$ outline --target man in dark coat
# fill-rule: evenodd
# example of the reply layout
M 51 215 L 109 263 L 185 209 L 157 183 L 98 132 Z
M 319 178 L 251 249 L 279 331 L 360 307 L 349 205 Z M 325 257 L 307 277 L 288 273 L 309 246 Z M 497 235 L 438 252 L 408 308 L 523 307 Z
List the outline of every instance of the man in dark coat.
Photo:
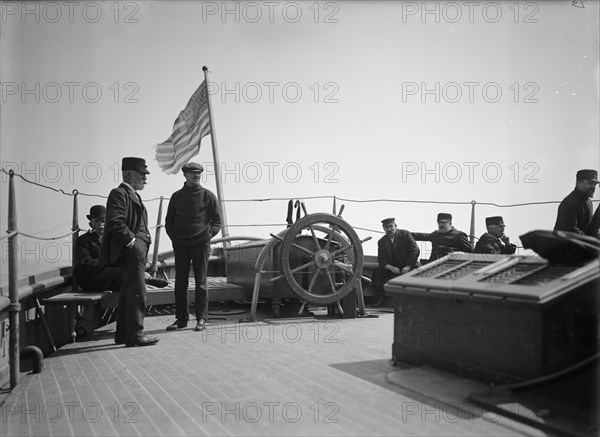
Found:
M 438 230 L 428 233 L 412 233 L 413 238 L 417 241 L 428 241 L 432 243 L 432 251 L 428 261 L 421 260 L 422 263 L 431 262 L 456 251 L 471 253 L 473 249 L 469 241 L 467 234 L 452 227 L 452 215 L 448 213 L 439 213 L 437 217 Z
M 189 305 L 188 292 L 190 264 L 193 264 L 195 283 L 195 298 L 196 324 L 195 331 L 203 331 L 208 317 L 208 297 L 207 274 L 210 251 L 210 240 L 221 230 L 221 212 L 216 196 L 210 191 L 200 185 L 200 179 L 203 169 L 202 165 L 191 162 L 184 165 L 182 169 L 185 181 L 183 188 L 175 192 L 170 199 L 165 220 L 165 229 L 172 242 L 175 259 L 175 288 L 176 318 L 175 322 L 167 327 L 168 331 L 186 328 L 189 320 Z
M 90 222 L 90 230 L 82 235 L 78 236 L 76 244 L 76 263 L 74 273 L 77 283 L 83 291 L 99 291 L 112 290 L 114 293 L 120 291 L 122 281 L 121 276 L 121 272 L 119 268 L 102 265 L 99 262 L 102 238 L 106 216 L 106 208 L 102 205 L 93 205 L 90 210 L 90 214 L 86 216 Z
M 563 199 L 558 208 L 558 212 L 554 230 L 573 232 L 582 235 L 589 235 L 594 237 L 598 237 L 598 217 L 592 224 L 593 208 L 591 200 L 594 194 L 596 186 L 599 182 L 598 177 L 598 172 L 595 170 L 584 169 L 577 172 L 576 177 L 576 185 L 573 191 Z
M 417 264 L 419 253 L 419 249 L 410 232 L 402 229 L 397 229 L 395 218 L 382 219 L 382 226 L 386 235 L 381 238 L 378 242 L 378 267 L 373 273 L 372 279 L 375 292 L 378 298 L 374 306 L 381 306 L 385 301 L 385 295 L 384 284 L 392 278 L 405 273 L 414 268 Z
M 510 243 L 509 237 L 505 235 L 505 225 L 502 216 L 495 216 L 493 217 L 487 217 L 486 222 L 487 232 L 482 235 L 475 246 L 474 253 L 489 254 L 514 254 L 517 247 L 515 244 Z
M 137 191 L 142 190 L 146 182 L 146 176 L 149 172 L 144 159 L 132 157 L 122 158 L 122 167 L 123 183 L 110 192 L 107 202 L 107 221 L 101 249 L 100 262 L 107 265 L 116 265 L 121 271 L 123 283 L 119 303 L 115 340 L 116 344 L 124 344 L 128 347 L 153 345 L 159 342 L 158 338 L 143 335 L 146 293 L 145 278 L 146 259 L 151 240 L 148 228 L 147 212 Z

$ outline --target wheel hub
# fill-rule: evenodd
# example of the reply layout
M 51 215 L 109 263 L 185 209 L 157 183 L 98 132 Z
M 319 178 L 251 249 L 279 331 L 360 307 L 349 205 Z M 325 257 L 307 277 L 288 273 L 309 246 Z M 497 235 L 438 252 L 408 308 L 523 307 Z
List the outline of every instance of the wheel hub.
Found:
M 315 264 L 320 268 L 325 268 L 329 267 L 332 263 L 333 261 L 333 257 L 329 251 L 324 249 L 319 249 L 315 254 Z

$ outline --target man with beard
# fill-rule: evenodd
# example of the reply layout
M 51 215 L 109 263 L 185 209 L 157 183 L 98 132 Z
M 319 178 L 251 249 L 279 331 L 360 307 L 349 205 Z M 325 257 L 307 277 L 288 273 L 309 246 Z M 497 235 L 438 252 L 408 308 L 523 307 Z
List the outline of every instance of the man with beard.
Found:
M 598 238 L 598 227 L 597 223 L 598 211 L 596 211 L 594 223 L 592 222 L 593 210 L 591 199 L 593 197 L 598 180 L 598 172 L 595 170 L 584 169 L 577 172 L 576 177 L 576 185 L 573 191 L 563 199 L 559 206 L 554 230 L 573 232 L 582 235 L 590 235 Z
M 510 243 L 509 237 L 505 235 L 505 225 L 502 216 L 495 216 L 493 217 L 487 217 L 486 220 L 487 233 L 484 233 L 479 239 L 474 249 L 474 253 L 489 254 L 514 254 L 517 247 L 515 244 Z
M 192 162 L 183 165 L 182 169 L 185 180 L 183 188 L 175 192 L 170 199 L 165 220 L 165 229 L 172 242 L 175 259 L 175 290 L 176 318 L 175 322 L 167 327 L 168 332 L 186 328 L 189 320 L 189 303 L 188 292 L 190 264 L 193 264 L 195 283 L 195 300 L 196 324 L 195 331 L 203 331 L 208 317 L 208 299 L 207 274 L 210 251 L 210 240 L 220 231 L 221 223 L 221 213 L 216 196 L 210 191 L 200 185 L 200 180 L 203 169 L 202 165 Z
M 135 157 L 124 157 L 121 166 L 123 182 L 110 192 L 107 202 L 107 219 L 106 228 L 101 247 L 100 262 L 106 265 L 119 267 L 122 277 L 122 290 L 120 294 L 115 337 L 115 344 L 123 344 L 127 347 L 148 346 L 158 343 L 159 338 L 143 335 L 146 296 L 145 271 L 148 250 L 151 243 L 151 238 L 149 233 L 147 212 L 138 193 L 146 184 L 146 178 L 149 173 L 144 159 Z
M 402 229 L 397 229 L 395 218 L 388 218 L 381 221 L 385 234 L 378 242 L 378 267 L 373 273 L 372 280 L 375 293 L 378 298 L 374 305 L 376 307 L 383 305 L 385 301 L 385 295 L 384 284 L 392 278 L 405 273 L 416 267 L 419 254 L 419 249 L 410 232 Z

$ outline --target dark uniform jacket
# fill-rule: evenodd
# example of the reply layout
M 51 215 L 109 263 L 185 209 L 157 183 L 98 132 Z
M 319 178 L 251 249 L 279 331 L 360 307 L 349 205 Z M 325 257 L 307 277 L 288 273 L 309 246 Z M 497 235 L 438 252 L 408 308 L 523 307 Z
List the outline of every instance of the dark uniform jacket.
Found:
M 196 187 L 190 187 L 184 183 L 183 188 L 175 192 L 170 199 L 165 220 L 165 230 L 174 244 L 189 246 L 201 245 L 206 243 L 219 232 L 222 223 L 220 208 L 215 195 L 210 191 L 200 186 Z
M 384 269 L 387 264 L 400 268 L 408 266 L 412 268 L 417 264 L 419 253 L 419 249 L 410 232 L 402 229 L 396 229 L 393 243 L 386 234 L 378 242 L 378 263 L 380 268 Z
M 117 261 L 124 247 L 131 242 L 134 237 L 143 238 L 148 245 L 151 243 L 150 234 L 138 235 L 138 231 L 142 225 L 147 228 L 147 212 L 136 192 L 129 188 L 124 183 L 110 192 L 107 204 L 107 210 L 106 223 L 102 243 L 100 257 L 100 264 L 114 265 Z
M 489 254 L 511 254 L 515 253 L 517 245 L 510 243 L 508 236 L 503 239 L 496 237 L 489 233 L 484 233 L 480 238 L 476 244 L 474 251 L 474 253 Z
M 432 261 L 440 258 L 452 252 L 458 251 L 465 252 L 472 252 L 472 248 L 469 242 L 467 234 L 454 228 L 446 233 L 442 233 L 438 230 L 431 233 L 412 233 L 413 238 L 417 241 L 428 241 L 432 243 L 432 251 L 429 260 Z
M 100 255 L 101 245 L 101 239 L 99 234 L 95 232 L 89 231 L 77 238 L 76 247 L 76 259 L 75 274 L 78 282 L 87 275 L 93 275 L 103 270 L 104 266 L 100 265 L 98 259 Z
M 593 230 L 590 226 L 593 209 L 591 200 L 587 196 L 576 189 L 574 189 L 570 194 L 563 199 L 558 208 L 558 212 L 554 230 L 574 232 L 583 235 L 592 235 Z

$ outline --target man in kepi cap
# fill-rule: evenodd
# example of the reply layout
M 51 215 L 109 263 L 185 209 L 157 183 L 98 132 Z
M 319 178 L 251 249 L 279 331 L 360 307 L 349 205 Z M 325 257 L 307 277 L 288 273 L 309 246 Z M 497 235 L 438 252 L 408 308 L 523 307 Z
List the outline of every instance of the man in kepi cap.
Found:
M 91 292 L 110 290 L 117 293 L 121 287 L 121 271 L 116 267 L 111 267 L 99 264 L 99 259 L 105 220 L 106 218 L 106 208 L 102 205 L 95 205 L 90 208 L 90 213 L 87 217 L 90 225 L 90 230 L 82 235 L 78 236 L 76 243 L 76 263 L 74 273 L 77 283 L 83 291 L 93 291 Z
M 175 288 L 176 318 L 175 322 L 167 327 L 168 331 L 178 330 L 187 327 L 189 319 L 189 305 L 188 292 L 190 263 L 193 264 L 195 283 L 195 300 L 196 324 L 195 331 L 202 331 L 208 318 L 208 297 L 207 274 L 210 251 L 210 241 L 221 229 L 221 213 L 216 196 L 210 191 L 200 185 L 200 180 L 203 169 L 202 165 L 191 162 L 184 165 L 182 169 L 185 182 L 182 188 L 174 193 L 170 199 L 165 220 L 165 229 L 172 242 L 175 259 Z
M 115 344 L 124 344 L 128 347 L 153 345 L 159 342 L 158 338 L 143 335 L 146 294 L 145 277 L 145 269 L 148 250 L 151 240 L 148 228 L 147 212 L 138 193 L 146 185 L 146 178 L 149 173 L 144 159 L 135 157 L 122 158 L 121 166 L 123 182 L 110 192 L 107 202 L 107 222 L 100 255 L 101 262 L 108 265 L 116 265 L 121 271 L 123 281 L 118 308 Z
M 436 260 L 452 252 L 459 251 L 468 253 L 472 251 L 472 247 L 468 239 L 467 234 L 452 227 L 452 215 L 448 213 L 439 213 L 437 217 L 438 230 L 428 233 L 412 233 L 413 238 L 417 241 L 428 241 L 432 243 L 432 251 L 428 261 L 420 260 L 424 264 Z
M 517 246 L 509 242 L 509 237 L 506 236 L 504 230 L 506 226 L 505 225 L 502 216 L 496 216 L 492 217 L 487 217 L 486 222 L 487 232 L 482 235 L 475 246 L 474 253 L 491 254 L 511 254 L 515 253 Z
M 593 208 L 591 200 L 594 194 L 596 186 L 599 182 L 598 177 L 598 172 L 595 170 L 584 169 L 577 172 L 576 177 L 576 185 L 573 191 L 563 199 L 559 206 L 554 230 L 574 232 L 583 235 L 589 235 L 597 237 L 598 231 L 597 218 L 592 224 L 592 218 Z M 596 216 L 599 216 L 597 211 Z
M 385 301 L 385 295 L 384 284 L 392 278 L 405 273 L 414 268 L 417 264 L 419 253 L 419 249 L 410 232 L 402 229 L 397 229 L 395 218 L 388 218 L 381 221 L 385 234 L 378 242 L 378 267 L 373 273 L 372 280 L 375 293 L 378 298 L 374 305 L 377 307 L 383 305 Z

